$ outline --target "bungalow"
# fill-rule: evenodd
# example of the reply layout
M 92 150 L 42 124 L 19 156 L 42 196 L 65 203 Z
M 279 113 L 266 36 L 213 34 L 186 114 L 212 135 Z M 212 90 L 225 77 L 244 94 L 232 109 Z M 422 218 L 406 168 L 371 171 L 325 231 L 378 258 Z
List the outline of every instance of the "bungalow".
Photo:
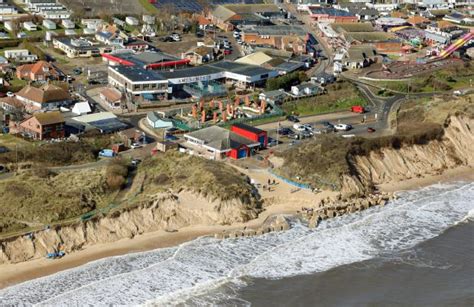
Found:
M 57 27 L 55 22 L 54 21 L 45 19 L 42 23 L 43 27 L 47 29 L 48 30 L 55 30 Z
M 24 110 L 24 106 L 22 102 L 15 97 L 3 97 L 5 98 L 0 98 L 0 109 L 11 112 L 18 111 L 22 111 Z
M 28 31 L 37 31 L 38 29 L 37 30 L 37 25 L 32 22 L 24 22 L 23 24 L 23 28 Z
M 156 19 L 155 16 L 151 15 L 143 15 L 142 18 L 143 23 L 150 25 L 154 25 L 156 23 Z
M 16 74 L 17 78 L 22 80 L 39 81 L 54 80 L 58 80 L 62 75 L 51 63 L 44 61 L 39 61 L 34 64 L 27 64 L 19 66 L 16 70 Z
M 138 26 L 139 24 L 139 20 L 136 18 L 131 16 L 127 16 L 125 19 L 125 21 L 128 25 L 133 26 Z
M 174 126 L 174 122 L 170 119 L 165 118 L 161 116 L 158 113 L 154 112 L 148 112 L 147 115 L 147 122 L 152 128 L 159 129 L 164 129 L 173 128 Z
M 22 62 L 24 63 L 29 62 L 33 62 L 37 60 L 39 56 L 32 54 L 30 54 L 29 50 L 25 49 L 12 49 L 8 50 L 5 50 L 4 55 L 6 59 L 15 61 L 16 62 Z
M 4 24 L 5 29 L 10 32 L 12 32 L 13 31 L 15 26 L 14 25 L 12 21 L 5 21 Z
M 368 66 L 374 62 L 375 62 L 377 56 L 375 48 L 369 45 L 354 45 L 349 48 L 342 58 L 342 63 L 346 68 L 351 69 L 355 69 L 362 68 Z
M 69 93 L 65 90 L 58 86 L 50 84 L 46 84 L 41 87 L 42 88 L 38 88 L 28 85 L 21 89 L 16 95 L 17 99 L 21 101 L 25 106 L 26 109 L 31 111 L 40 110 L 50 110 L 62 106 L 69 105 L 71 102 L 71 97 Z
M 120 108 L 121 106 L 122 97 L 122 93 L 118 90 L 114 88 L 104 88 L 100 93 L 100 99 L 104 102 L 108 104 L 111 108 Z
M 65 121 L 63 115 L 58 111 L 53 112 L 37 113 L 20 123 L 19 129 L 23 134 L 38 140 L 42 140 L 54 138 L 64 138 L 64 127 Z
M 62 23 L 62 26 L 66 29 L 74 29 L 75 27 L 75 23 L 70 20 L 66 19 L 63 19 L 61 25 Z
M 250 156 L 255 150 L 261 146 L 261 142 L 250 139 L 218 126 L 212 126 L 210 127 L 195 131 L 184 135 L 186 142 L 184 145 L 192 152 L 196 152 L 210 159 L 217 160 L 221 160 L 230 157 L 234 159 L 244 158 Z
M 283 103 L 285 99 L 289 95 L 283 90 L 275 90 L 273 91 L 269 91 L 260 93 L 259 96 L 259 100 L 261 101 L 265 101 L 266 103 L 279 104 Z
M 209 62 L 214 60 L 214 48 L 210 47 L 202 46 L 200 46 L 188 52 L 184 55 L 184 58 L 189 59 L 191 64 L 194 65 L 198 65 Z
M 291 94 L 294 96 L 298 97 L 311 96 L 315 95 L 319 93 L 321 89 L 318 85 L 310 82 L 307 82 L 294 86 L 291 87 Z

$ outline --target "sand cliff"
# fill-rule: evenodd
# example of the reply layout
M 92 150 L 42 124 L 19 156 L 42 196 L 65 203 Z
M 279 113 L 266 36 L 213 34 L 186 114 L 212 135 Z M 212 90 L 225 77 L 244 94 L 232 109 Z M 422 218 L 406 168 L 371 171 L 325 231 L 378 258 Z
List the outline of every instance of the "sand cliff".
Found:
M 114 212 L 106 216 L 87 221 L 37 232 L 30 236 L 19 236 L 0 241 L 0 264 L 15 263 L 42 258 L 49 252 L 60 249 L 68 253 L 96 244 L 113 242 L 126 238 L 132 238 L 140 234 L 160 230 L 172 231 L 191 225 L 227 225 L 240 222 L 244 222 L 257 218 L 259 211 L 257 201 L 244 202 L 240 200 L 223 201 L 208 198 L 189 191 L 182 191 L 178 193 L 160 193 L 153 195 L 145 202 L 136 207 Z M 459 166 L 474 166 L 474 155 L 472 151 L 474 142 L 474 119 L 466 116 L 451 116 L 442 138 L 422 145 L 403 146 L 399 149 L 383 148 L 363 156 L 359 155 L 350 157 L 349 162 L 354 173 L 350 176 L 344 174 L 341 194 L 352 195 L 362 195 L 367 193 L 371 186 L 439 174 Z M 353 212 L 349 207 L 343 212 Z
M 257 211 L 256 206 L 242 203 L 240 200 L 224 201 L 211 200 L 187 191 L 182 191 L 178 194 L 162 193 L 152 196 L 149 202 L 132 209 L 113 212 L 107 216 L 100 218 L 100 217 L 84 222 L 75 223 L 68 226 L 58 227 L 36 232 L 30 236 L 22 236 L 10 238 L 0 242 L 0 264 L 16 263 L 45 257 L 48 252 L 61 249 L 68 253 L 85 248 L 90 245 L 113 242 L 125 238 L 132 238 L 137 235 L 152 231 L 163 230 L 172 231 L 190 225 L 200 225 L 229 224 L 248 221 L 257 217 Z
M 397 182 L 409 179 L 441 174 L 446 170 L 455 168 L 459 166 L 474 166 L 474 130 L 474 119 L 467 116 L 450 116 L 448 125 L 444 130 L 444 134 L 441 140 L 433 140 L 426 144 L 420 145 L 403 146 L 399 149 L 389 148 L 384 148 L 379 150 L 373 151 L 367 155 L 360 155 L 352 156 L 349 161 L 352 165 L 355 172 L 355 178 L 345 180 L 347 190 L 361 189 L 358 180 L 365 186 L 376 185 L 393 182 Z

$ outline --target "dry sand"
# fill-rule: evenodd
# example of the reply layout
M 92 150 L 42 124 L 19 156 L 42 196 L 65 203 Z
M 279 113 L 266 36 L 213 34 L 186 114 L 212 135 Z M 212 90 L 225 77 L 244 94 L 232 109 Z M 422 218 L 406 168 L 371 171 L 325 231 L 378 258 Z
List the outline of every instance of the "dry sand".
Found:
M 245 227 L 258 228 L 268 216 L 275 214 L 294 214 L 304 206 L 310 206 L 323 198 L 334 195 L 334 192 L 324 192 L 317 194 L 304 190 L 297 190 L 293 187 L 281 181 L 264 171 L 245 170 L 249 177 L 262 184 L 266 184 L 269 179 L 275 179 L 277 184 L 272 187 L 272 192 L 259 190 L 262 195 L 271 205 L 256 219 L 246 223 L 229 226 L 211 226 L 205 225 L 182 228 L 178 232 L 170 233 L 161 231 L 144 234 L 131 239 L 125 239 L 111 243 L 89 246 L 83 250 L 66 255 L 63 259 L 53 260 L 41 259 L 15 264 L 0 265 L 0 289 L 11 285 L 76 267 L 98 259 L 130 253 L 150 250 L 178 245 L 202 236 L 213 235 L 220 232 L 241 229 Z M 447 171 L 442 175 L 413 179 L 402 182 L 382 185 L 378 188 L 383 191 L 392 192 L 418 188 L 440 182 L 465 180 L 474 181 L 474 173 L 472 168 L 465 167 Z

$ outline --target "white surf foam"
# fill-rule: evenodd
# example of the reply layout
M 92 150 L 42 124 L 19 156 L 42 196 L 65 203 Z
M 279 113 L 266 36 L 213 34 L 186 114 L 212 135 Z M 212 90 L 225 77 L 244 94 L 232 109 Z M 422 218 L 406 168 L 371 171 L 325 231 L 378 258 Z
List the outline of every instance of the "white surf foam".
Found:
M 315 231 L 297 223 L 290 231 L 268 234 L 263 236 L 230 240 L 217 240 L 210 238 L 201 238 L 177 247 L 104 259 L 73 269 L 11 287 L 0 291 L 0 305 L 6 304 L 75 306 L 100 305 L 174 304 L 190 300 L 200 304 L 199 297 L 210 291 L 215 297 L 221 299 L 222 293 L 214 290 L 228 284 L 238 285 L 245 282 L 245 277 L 280 278 L 323 271 L 342 265 L 356 262 L 387 254 L 392 254 L 438 235 L 474 210 L 474 184 L 457 184 L 453 185 L 436 185 L 419 191 L 402 193 L 400 199 L 386 207 L 372 208 L 363 212 L 341 217 L 324 222 Z

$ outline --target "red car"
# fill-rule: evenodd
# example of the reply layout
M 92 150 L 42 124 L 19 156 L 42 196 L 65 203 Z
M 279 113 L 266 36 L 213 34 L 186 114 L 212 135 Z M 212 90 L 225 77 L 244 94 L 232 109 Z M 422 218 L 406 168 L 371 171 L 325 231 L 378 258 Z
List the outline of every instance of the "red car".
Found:
M 370 127 L 368 127 L 367 130 L 369 133 L 372 133 L 376 131 L 374 128 Z
M 363 113 L 365 112 L 365 108 L 363 106 L 357 105 L 356 106 L 352 106 L 351 109 L 352 112 L 359 113 Z
M 224 51 L 224 55 L 230 55 L 232 52 L 232 50 L 226 49 Z

